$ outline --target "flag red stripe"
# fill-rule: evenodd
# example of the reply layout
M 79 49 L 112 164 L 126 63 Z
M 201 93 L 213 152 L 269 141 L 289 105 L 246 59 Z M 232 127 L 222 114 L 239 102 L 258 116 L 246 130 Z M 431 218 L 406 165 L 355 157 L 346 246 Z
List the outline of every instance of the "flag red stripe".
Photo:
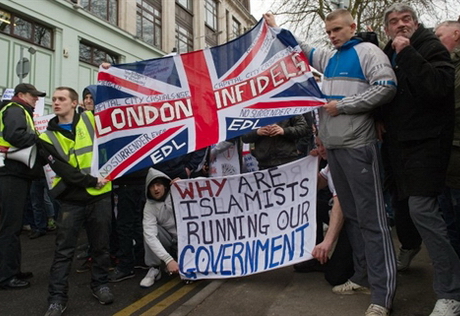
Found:
M 190 89 L 192 109 L 195 120 L 195 150 L 201 149 L 211 145 L 216 144 L 219 138 L 218 131 L 218 122 L 214 92 L 207 63 L 203 51 L 198 51 L 181 55 L 187 78 Z
M 169 129 L 165 132 L 156 137 L 142 147 L 131 156 L 126 159 L 115 168 L 110 173 L 107 177 L 108 180 L 112 180 L 116 178 L 121 173 L 133 163 L 143 156 L 143 155 L 147 154 L 162 142 L 168 138 L 184 126 L 176 126 L 178 127 L 173 127 Z
M 252 47 L 247 55 L 241 63 L 226 77 L 223 81 L 225 81 L 236 77 L 240 75 L 243 70 L 250 64 L 256 55 L 263 43 L 266 37 L 266 35 L 268 31 L 268 27 L 266 23 L 262 23 L 262 28 L 261 33 L 257 41 L 253 47 Z

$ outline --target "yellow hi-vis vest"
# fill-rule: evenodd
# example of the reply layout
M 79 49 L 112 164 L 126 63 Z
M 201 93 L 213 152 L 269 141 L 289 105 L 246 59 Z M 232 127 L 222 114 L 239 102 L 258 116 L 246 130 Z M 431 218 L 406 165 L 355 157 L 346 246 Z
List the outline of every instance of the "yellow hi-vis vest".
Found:
M 21 108 L 24 112 L 26 118 L 27 124 L 27 132 L 31 134 L 35 134 L 36 132 L 34 122 L 32 118 L 28 112 L 24 107 L 24 106 L 18 103 L 14 102 L 10 102 L 0 110 L 0 146 L 7 147 L 13 147 L 15 146 L 11 144 L 5 140 L 3 134 L 4 128 L 3 117 L 5 110 L 11 106 L 17 106 Z
M 59 132 L 48 130 L 41 134 L 40 138 L 48 143 L 53 145 L 61 157 L 67 161 L 72 166 L 80 169 L 81 172 L 85 174 L 89 174 L 91 170 L 92 159 L 93 155 L 94 123 L 95 124 L 94 116 L 91 111 L 86 111 L 81 114 L 75 128 L 75 141 L 64 136 Z M 110 192 L 112 187 L 110 181 L 100 189 L 92 187 L 85 188 L 90 195 L 95 196 Z M 52 185 L 52 189 L 57 189 L 61 186 L 64 185 L 61 178 L 57 174 Z

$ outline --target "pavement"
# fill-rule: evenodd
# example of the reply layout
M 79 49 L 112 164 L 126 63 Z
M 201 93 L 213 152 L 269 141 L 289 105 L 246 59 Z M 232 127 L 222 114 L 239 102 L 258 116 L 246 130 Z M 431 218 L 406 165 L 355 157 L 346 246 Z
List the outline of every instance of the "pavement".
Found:
M 115 296 L 115 302 L 107 306 L 100 305 L 91 295 L 89 287 L 90 279 L 89 273 L 75 273 L 75 267 L 82 262 L 75 260 L 70 277 L 69 304 L 64 316 L 96 315 L 101 316 L 108 315 L 125 316 L 129 315 L 215 316 L 249 315 L 254 316 L 283 315 L 292 316 L 298 315 L 307 316 L 355 316 L 363 315 L 369 304 L 369 295 L 337 295 L 332 293 L 331 287 L 325 280 L 321 272 L 301 273 L 294 272 L 293 267 L 286 267 L 246 277 L 209 281 L 198 281 L 186 286 L 178 277 L 165 276 L 150 289 L 143 289 L 138 286 L 146 271 L 136 270 L 136 277 L 119 283 L 110 284 Z M 24 232 L 21 237 L 23 249 L 23 271 L 33 271 L 35 276 L 31 281 L 32 286 L 26 290 L 8 291 L 0 291 L 0 315 L 23 316 L 45 315 L 47 305 L 46 301 L 48 277 L 54 248 L 54 234 L 50 233 L 37 239 L 30 240 Z M 422 246 L 422 250 L 414 259 L 409 270 L 398 273 L 398 289 L 396 294 L 392 316 L 426 316 L 430 314 L 436 300 L 432 287 L 432 267 L 426 251 Z
M 325 281 L 323 273 L 319 272 L 305 273 L 294 272 L 292 266 L 242 278 L 214 281 L 171 314 L 173 316 L 209 316 L 222 315 L 229 316 L 238 315 L 265 316 L 274 315 L 331 316 L 352 316 L 363 315 L 369 304 L 369 295 L 362 294 L 350 295 L 337 295 L 332 293 L 330 285 Z M 436 301 L 435 295 L 432 289 L 432 267 L 425 248 L 422 247 L 422 251 L 415 257 L 409 269 L 403 272 L 398 273 L 398 287 L 391 316 L 426 316 L 430 314 Z

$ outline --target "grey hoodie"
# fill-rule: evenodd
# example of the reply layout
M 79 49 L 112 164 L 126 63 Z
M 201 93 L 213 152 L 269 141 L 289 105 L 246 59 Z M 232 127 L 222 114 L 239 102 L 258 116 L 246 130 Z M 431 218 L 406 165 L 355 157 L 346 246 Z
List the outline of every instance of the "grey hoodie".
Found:
M 143 220 L 144 240 L 153 253 L 167 264 L 174 259 L 165 249 L 158 238 L 158 225 L 165 229 L 171 236 L 175 240 L 177 240 L 177 231 L 170 193 L 168 192 L 165 201 L 157 201 L 152 198 L 148 191 L 149 184 L 155 179 L 160 178 L 164 178 L 171 182 L 171 179 L 165 174 L 155 169 L 150 168 L 147 175 L 145 186 L 146 202 L 143 213 Z

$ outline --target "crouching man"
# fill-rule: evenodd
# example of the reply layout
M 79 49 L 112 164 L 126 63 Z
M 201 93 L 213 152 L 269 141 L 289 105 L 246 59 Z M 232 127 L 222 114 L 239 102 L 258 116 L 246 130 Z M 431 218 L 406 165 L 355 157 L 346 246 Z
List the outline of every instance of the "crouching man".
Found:
M 145 263 L 151 267 L 145 277 L 140 283 L 140 287 L 149 287 L 153 285 L 155 281 L 161 278 L 161 271 L 159 266 L 164 263 L 169 274 L 173 274 L 179 273 L 179 267 L 175 258 L 177 258 L 177 230 L 170 193 L 170 189 L 171 179 L 165 174 L 151 167 L 146 178 L 146 203 L 144 207 L 143 218 L 143 224 L 145 248 Z
M 90 110 L 78 115 L 75 110 L 78 103 L 78 94 L 74 89 L 66 87 L 58 87 L 54 93 L 52 99 L 52 107 L 56 116 L 49 122 L 46 132 L 40 135 L 41 142 L 44 148 L 42 154 L 56 174 L 52 187 L 51 193 L 61 204 L 61 210 L 59 215 L 54 258 L 50 272 L 49 289 L 49 306 L 46 316 L 59 316 L 65 311 L 68 298 L 68 279 L 71 266 L 76 247 L 79 230 L 84 223 L 87 231 L 93 262 L 91 273 L 91 287 L 93 296 L 102 304 L 109 304 L 113 302 L 113 296 L 108 286 L 108 270 L 110 261 L 109 252 L 109 238 L 111 227 L 111 183 L 107 180 L 90 174 L 93 152 L 94 128 L 95 124 L 93 115 Z

